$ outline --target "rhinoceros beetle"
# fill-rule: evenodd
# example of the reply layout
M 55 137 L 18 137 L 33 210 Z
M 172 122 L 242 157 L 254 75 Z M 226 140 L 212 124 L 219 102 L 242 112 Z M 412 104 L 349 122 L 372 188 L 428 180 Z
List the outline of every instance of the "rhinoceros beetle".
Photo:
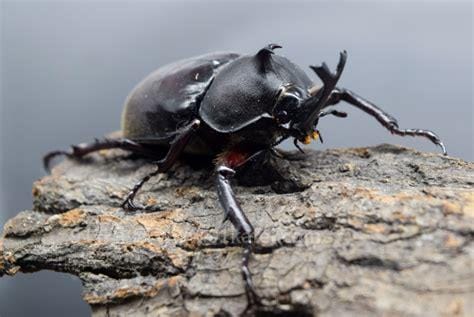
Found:
M 56 151 L 48 153 L 44 158 L 44 166 L 48 170 L 52 158 L 61 155 L 77 159 L 97 150 L 118 148 L 156 159 L 157 148 L 166 148 L 167 154 L 156 162 L 156 170 L 147 175 L 134 186 L 122 204 L 123 209 L 136 210 L 133 200 L 138 191 L 151 177 L 169 170 L 182 153 L 206 154 L 214 157 L 218 198 L 224 210 L 225 219 L 229 219 L 241 238 L 243 249 L 242 271 L 249 303 L 257 300 L 248 263 L 254 244 L 254 229 L 235 198 L 230 182 L 237 170 L 261 153 L 270 151 L 285 139 L 292 138 L 296 147 L 301 150 L 299 143 L 307 144 L 321 136 L 317 128 L 319 119 L 327 115 L 346 117 L 346 112 L 325 109 L 340 102 L 345 101 L 370 115 L 392 133 L 402 136 L 422 136 L 439 146 L 446 155 L 446 149 L 439 137 L 429 130 L 415 129 L 400 129 L 396 119 L 375 105 L 349 90 L 336 87 L 348 57 L 345 51 L 341 52 L 336 72 L 331 72 L 326 64 L 310 67 L 322 81 L 322 85 L 314 84 L 304 71 L 285 57 L 275 54 L 274 50 L 281 47 L 275 44 L 270 44 L 261 49 L 254 55 L 242 55 L 234 53 L 212 53 L 183 60 L 164 66 L 152 73 L 136 86 L 126 99 L 122 120 L 122 138 L 97 140 L 91 143 L 72 146 L 71 151 Z

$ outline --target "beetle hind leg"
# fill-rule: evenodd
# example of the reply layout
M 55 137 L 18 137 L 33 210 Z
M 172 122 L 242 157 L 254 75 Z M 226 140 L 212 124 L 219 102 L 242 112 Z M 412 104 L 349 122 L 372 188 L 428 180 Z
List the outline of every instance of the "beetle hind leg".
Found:
M 48 173 L 50 170 L 50 166 L 53 159 L 59 156 L 65 156 L 72 159 L 79 159 L 90 153 L 106 149 L 120 148 L 121 149 L 133 152 L 144 153 L 150 152 L 144 148 L 144 147 L 137 143 L 125 138 L 111 139 L 104 138 L 106 139 L 96 139 L 95 142 L 89 143 L 84 143 L 77 145 L 72 145 L 70 150 L 68 151 L 61 150 L 57 151 L 52 151 L 46 154 L 43 158 L 43 164 L 44 168 Z

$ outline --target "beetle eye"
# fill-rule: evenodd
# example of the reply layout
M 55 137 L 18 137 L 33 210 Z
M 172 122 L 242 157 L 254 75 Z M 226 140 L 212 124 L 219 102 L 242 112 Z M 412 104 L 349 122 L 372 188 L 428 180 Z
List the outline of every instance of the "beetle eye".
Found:
M 275 116 L 279 123 L 284 124 L 289 122 L 290 120 L 290 118 L 288 114 L 285 110 L 283 110 L 276 113 Z
M 273 113 L 277 120 L 282 123 L 286 123 L 290 121 L 292 116 L 297 110 L 300 104 L 301 99 L 297 90 L 291 91 L 281 91 L 276 101 Z

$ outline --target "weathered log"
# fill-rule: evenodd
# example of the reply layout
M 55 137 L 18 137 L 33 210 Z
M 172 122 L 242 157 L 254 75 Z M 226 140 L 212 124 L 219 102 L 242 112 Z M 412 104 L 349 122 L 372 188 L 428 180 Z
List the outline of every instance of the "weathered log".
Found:
M 371 316 L 392 315 L 416 316 L 473 314 L 474 276 L 473 266 L 474 164 L 457 159 L 389 145 L 375 147 L 311 152 L 301 160 L 289 161 L 275 158 L 273 163 L 289 182 L 277 178 L 271 185 L 253 187 L 235 186 L 241 205 L 256 228 L 257 247 L 250 261 L 257 292 L 261 297 L 263 306 L 255 313 L 334 316 L 349 315 Z M 103 151 L 82 162 L 66 161 L 55 168 L 52 174 L 36 182 L 33 188 L 33 211 L 23 211 L 6 223 L 0 246 L 0 275 L 48 269 L 78 275 L 84 284 L 84 299 L 92 306 L 94 316 L 240 315 L 247 305 L 240 270 L 241 251 L 230 223 L 222 223 L 223 216 L 216 197 L 211 169 L 196 169 L 180 162 L 168 175 L 161 174 L 144 187 L 136 199 L 145 209 L 132 213 L 123 211 L 119 206 L 131 186 L 154 167 L 145 160 L 128 158 L 122 151 Z

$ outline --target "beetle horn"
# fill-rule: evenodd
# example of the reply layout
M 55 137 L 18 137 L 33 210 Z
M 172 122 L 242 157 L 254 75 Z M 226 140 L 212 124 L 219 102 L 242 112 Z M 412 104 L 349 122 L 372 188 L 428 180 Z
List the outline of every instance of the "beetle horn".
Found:
M 310 97 L 303 101 L 299 112 L 293 127 L 298 130 L 299 130 L 302 136 L 309 135 L 312 131 L 315 123 L 319 115 L 319 112 L 324 108 L 327 103 L 334 88 L 335 88 L 344 68 L 347 58 L 347 51 L 341 51 L 339 60 L 335 74 L 330 70 L 326 63 L 324 63 L 320 66 L 309 66 L 316 73 L 323 83 L 323 87 L 314 86 L 310 88 Z
M 259 50 L 255 56 L 255 59 L 257 63 L 259 70 L 263 73 L 267 72 L 270 68 L 270 63 L 271 55 L 274 54 L 274 49 L 283 47 L 281 45 L 275 44 L 272 43 Z
M 308 87 L 308 92 L 310 96 L 315 96 L 323 87 L 323 85 L 321 84 L 316 84 L 314 85 L 309 88 Z

